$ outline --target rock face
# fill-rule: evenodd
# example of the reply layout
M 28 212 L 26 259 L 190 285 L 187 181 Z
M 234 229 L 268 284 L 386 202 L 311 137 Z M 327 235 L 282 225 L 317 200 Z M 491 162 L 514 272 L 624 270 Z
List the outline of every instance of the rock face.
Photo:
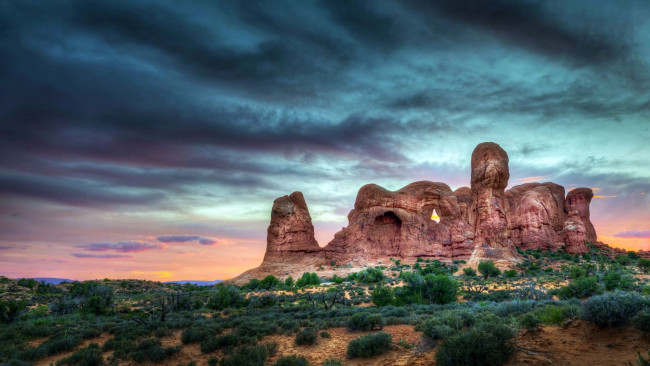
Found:
M 505 193 L 508 209 L 507 214 L 509 235 L 508 236 L 515 246 L 522 248 L 523 250 L 530 249 L 556 250 L 561 248 L 564 243 L 561 235 L 566 217 L 564 210 L 564 188 L 554 183 L 529 183 L 513 187 Z
M 581 219 L 585 225 L 586 231 L 586 240 L 592 243 L 596 242 L 597 238 L 596 232 L 590 220 L 590 212 L 589 207 L 591 200 L 593 197 L 593 191 L 589 188 L 582 187 L 571 190 L 568 194 L 564 203 L 564 208 L 566 212 L 570 212 L 573 210 L 577 210 Z
M 349 225 L 336 234 L 334 239 L 322 250 L 327 257 L 338 262 L 366 262 L 379 257 L 416 257 L 421 256 L 444 257 L 468 256 L 472 247 L 473 230 L 461 217 L 457 198 L 446 184 L 422 181 L 413 183 L 393 192 L 374 184 L 365 185 L 359 190 L 354 208 L 348 215 Z M 434 210 L 440 217 L 440 222 L 436 223 L 431 217 Z
M 389 191 L 375 184 L 364 185 L 358 192 L 354 207 L 348 215 L 348 226 L 339 231 L 325 247 L 321 248 L 316 241 L 310 215 L 302 193 L 298 192 L 274 200 L 267 236 L 267 248 L 262 265 L 239 276 L 235 282 L 272 274 L 280 277 L 299 274 L 308 269 L 313 270 L 334 261 L 340 264 L 354 264 L 360 266 L 390 258 L 414 259 L 424 257 L 469 259 L 471 265 L 487 258 L 499 263 L 520 261 L 516 248 L 554 250 L 564 247 L 568 253 L 585 253 L 588 249 L 584 242 L 598 243 L 595 230 L 590 220 L 589 205 L 594 193 L 588 188 L 578 188 L 570 191 L 566 197 L 564 188 L 554 183 L 531 183 L 515 186 L 506 191 L 509 178 L 508 155 L 498 144 L 489 142 L 479 144 L 471 155 L 471 188 L 462 187 L 453 192 L 446 184 L 426 181 L 412 183 L 396 191 Z M 439 222 L 432 220 L 433 211 L 439 216 Z
M 509 176 L 508 159 L 507 153 L 497 144 L 489 142 L 479 144 L 473 151 L 471 161 L 471 195 L 470 208 L 468 212 L 469 218 L 474 224 L 475 249 L 469 262 L 476 262 L 484 259 L 518 261 L 520 260 L 514 247 L 508 236 L 508 224 L 506 216 L 508 207 L 504 191 L 508 183 Z
M 319 252 L 321 248 L 318 244 L 314 236 L 314 229 L 308 209 L 302 193 L 294 191 L 291 195 L 278 198 L 274 201 L 271 213 L 271 221 L 267 231 L 267 247 L 264 259 L 264 262 L 291 261 L 300 260 L 305 254 Z

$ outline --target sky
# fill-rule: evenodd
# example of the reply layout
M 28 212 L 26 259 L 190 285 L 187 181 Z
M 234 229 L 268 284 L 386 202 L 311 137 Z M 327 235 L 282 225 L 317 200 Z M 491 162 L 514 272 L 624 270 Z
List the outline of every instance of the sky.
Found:
M 478 143 L 493 140 L 510 154 L 510 186 L 532 181 L 551 181 L 567 187 L 593 187 L 596 196 L 591 205 L 591 217 L 601 241 L 627 250 L 650 249 L 650 4 L 646 0 L 574 1 L 439 0 L 369 1 L 56 1 L 0 0 L 0 274 L 8 277 L 137 278 L 156 280 L 206 280 L 230 278 L 261 263 L 273 199 L 302 190 L 309 207 L 321 247 L 346 223 L 359 187 L 370 182 L 394 190 L 417 180 L 443 181 L 453 189 L 469 185 L 471 152 Z

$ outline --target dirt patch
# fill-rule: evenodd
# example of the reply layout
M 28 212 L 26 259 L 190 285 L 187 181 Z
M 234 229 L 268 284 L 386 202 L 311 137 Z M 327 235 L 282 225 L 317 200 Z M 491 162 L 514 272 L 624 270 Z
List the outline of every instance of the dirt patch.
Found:
M 522 333 L 518 339 L 518 345 L 524 349 L 513 356 L 508 365 L 625 365 L 629 362 L 634 362 L 638 351 L 647 358 L 647 351 L 650 347 L 650 336 L 644 334 L 633 328 L 617 328 L 601 329 L 594 325 L 583 321 L 574 321 L 565 327 L 547 326 L 542 326 L 539 331 L 531 333 Z
M 39 360 L 34 363 L 35 366 L 47 366 L 51 364 L 53 365 L 57 361 L 67 357 L 71 355 L 76 351 L 80 349 L 88 346 L 92 343 L 97 343 L 101 348 L 105 342 L 113 337 L 113 335 L 107 333 L 103 333 L 97 337 L 84 340 L 75 350 L 50 356 Z M 105 358 L 112 352 L 103 353 Z

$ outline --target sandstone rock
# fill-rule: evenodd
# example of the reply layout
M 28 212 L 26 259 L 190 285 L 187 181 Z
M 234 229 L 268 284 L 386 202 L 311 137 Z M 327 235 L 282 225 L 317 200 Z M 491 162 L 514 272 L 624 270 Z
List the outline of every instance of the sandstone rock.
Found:
M 507 203 L 504 192 L 509 180 L 508 157 L 505 151 L 497 144 L 490 142 L 479 144 L 473 151 L 471 161 L 471 198 L 469 214 L 470 222 L 474 222 L 475 248 L 469 262 L 476 262 L 484 259 L 514 261 L 521 261 L 513 244 L 508 238 L 507 231 L 508 226 L 506 217 Z
M 280 262 L 285 261 L 300 260 L 305 254 L 319 252 L 321 248 L 318 244 L 314 236 L 314 229 L 308 209 L 302 193 L 300 192 L 294 192 L 290 195 L 277 198 L 274 202 L 271 213 L 271 221 L 267 231 L 267 247 L 264 262 Z
M 514 245 L 523 249 L 532 249 L 555 250 L 560 249 L 564 243 L 561 234 L 566 216 L 564 209 L 564 188 L 554 183 L 529 183 L 516 186 L 505 192 L 505 197 L 507 202 L 508 236 Z
M 455 196 L 456 196 L 459 207 L 460 213 L 460 218 L 469 223 L 472 227 L 474 222 L 470 222 L 468 212 L 470 207 L 471 195 L 471 189 L 468 187 L 461 187 L 454 191 Z
M 586 229 L 586 240 L 591 243 L 595 243 L 597 240 L 597 235 L 594 227 L 590 220 L 590 214 L 589 205 L 594 194 L 590 188 L 580 187 L 582 188 L 576 188 L 570 191 L 569 192 L 564 203 L 565 212 L 570 212 L 573 210 L 578 210 L 580 217 L 584 224 Z
M 426 181 L 413 183 L 393 192 L 374 184 L 365 185 L 358 192 L 354 208 L 348 215 L 349 225 L 336 234 L 334 238 L 323 250 L 325 255 L 333 260 L 347 262 L 367 261 L 379 257 L 415 257 L 419 256 L 452 257 L 467 255 L 471 252 L 473 232 L 467 223 L 460 219 L 460 212 L 456 197 L 446 184 Z M 440 218 L 439 224 L 432 220 L 431 216 L 434 208 Z
M 562 233 L 566 252 L 572 254 L 579 254 L 588 252 L 588 249 L 585 243 L 587 242 L 586 226 L 585 226 L 578 210 L 571 210 L 564 225 Z

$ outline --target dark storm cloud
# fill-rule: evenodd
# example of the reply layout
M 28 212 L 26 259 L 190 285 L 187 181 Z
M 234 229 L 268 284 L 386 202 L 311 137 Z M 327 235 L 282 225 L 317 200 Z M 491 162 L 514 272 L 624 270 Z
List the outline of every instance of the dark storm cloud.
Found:
M 164 235 L 157 238 L 160 242 L 167 243 L 180 243 L 193 242 L 195 241 L 203 245 L 214 245 L 218 243 L 216 240 L 209 238 L 200 236 L 192 235 Z
M 121 241 L 123 242 L 111 243 L 109 242 L 93 243 L 77 245 L 75 247 L 84 249 L 90 251 L 98 251 L 102 252 L 112 250 L 110 251 L 123 252 L 134 252 L 136 253 L 154 249 L 159 249 L 163 247 L 159 244 L 151 243 L 140 241 Z
M 613 20 L 607 16 L 592 20 L 589 28 L 581 29 L 574 18 L 567 19 L 552 13 L 548 2 L 496 0 L 492 1 L 472 0 L 459 1 L 451 0 L 427 1 L 415 0 L 409 2 L 423 17 L 432 18 L 445 17 L 490 32 L 508 42 L 549 56 L 559 58 L 568 57 L 582 64 L 597 62 L 610 62 L 625 56 L 628 51 L 627 39 L 628 35 L 625 28 L 617 28 L 621 33 L 610 34 L 602 32 L 597 20 Z M 587 11 L 594 3 L 583 3 L 576 6 L 585 6 Z
M 6 174 L 0 174 L 0 194 L 6 196 L 22 196 L 35 198 L 68 205 L 89 206 L 118 205 L 143 205 L 156 204 L 163 196 L 159 193 L 149 192 L 136 194 L 124 192 L 119 192 L 91 183 L 63 178 L 53 180 L 46 177 Z
M 72 253 L 69 255 L 79 258 L 92 258 L 107 259 L 126 258 L 130 258 L 133 257 L 128 255 L 112 254 L 98 254 L 76 253 Z

